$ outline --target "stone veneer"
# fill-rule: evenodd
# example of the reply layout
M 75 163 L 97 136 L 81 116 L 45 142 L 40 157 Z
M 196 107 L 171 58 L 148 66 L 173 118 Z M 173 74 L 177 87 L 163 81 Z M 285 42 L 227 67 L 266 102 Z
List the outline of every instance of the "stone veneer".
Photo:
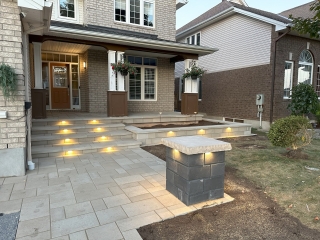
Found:
M 0 89 L 0 111 L 8 111 L 8 119 L 0 119 L 0 165 L 2 166 L 0 169 L 0 177 L 5 175 L 10 176 L 24 174 L 23 169 L 26 141 L 26 130 L 25 103 L 25 78 L 23 57 L 22 32 L 22 28 L 19 13 L 19 9 L 16 1 L 2 0 L 0 2 L 0 63 L 4 63 L 9 65 L 15 69 L 18 80 L 18 87 L 15 100 L 6 101 L 3 96 Z M 15 160 L 22 162 L 22 165 L 15 166 Z M 18 171 L 10 171 L 16 167 L 21 169 Z M 11 159 L 11 153 L 15 155 L 15 157 Z M 2 164 L 1 161 L 7 161 Z M 11 165 L 8 161 L 12 161 Z

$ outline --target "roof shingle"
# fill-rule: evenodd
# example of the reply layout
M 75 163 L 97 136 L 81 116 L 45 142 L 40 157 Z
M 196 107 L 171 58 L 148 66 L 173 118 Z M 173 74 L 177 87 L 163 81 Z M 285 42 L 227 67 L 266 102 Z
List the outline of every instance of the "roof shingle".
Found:
M 297 17 L 308 18 L 315 16 L 314 15 L 310 10 L 310 6 L 314 1 L 307 3 L 303 5 L 295 7 L 296 8 L 289 9 L 280 13 L 279 14 L 283 16 L 288 17 L 289 17 L 292 13 L 293 17 Z

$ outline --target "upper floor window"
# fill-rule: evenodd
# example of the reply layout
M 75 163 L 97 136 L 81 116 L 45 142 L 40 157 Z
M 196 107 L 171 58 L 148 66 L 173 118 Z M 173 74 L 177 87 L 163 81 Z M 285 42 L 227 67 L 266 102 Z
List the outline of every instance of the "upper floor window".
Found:
M 154 0 L 115 0 L 115 21 L 125 22 L 128 23 L 145 26 L 152 27 L 154 27 L 154 21 L 155 23 L 154 14 Z
M 59 7 L 60 13 L 59 17 L 63 17 L 68 18 L 75 19 L 75 1 L 77 0 L 59 0 Z
M 311 53 L 307 50 L 303 50 L 301 54 L 300 55 L 299 59 L 298 76 L 298 83 L 301 83 L 312 84 L 313 65 L 313 58 Z
M 200 45 L 201 41 L 201 34 L 199 33 L 196 34 L 186 38 L 186 43 L 190 44 L 191 45 Z

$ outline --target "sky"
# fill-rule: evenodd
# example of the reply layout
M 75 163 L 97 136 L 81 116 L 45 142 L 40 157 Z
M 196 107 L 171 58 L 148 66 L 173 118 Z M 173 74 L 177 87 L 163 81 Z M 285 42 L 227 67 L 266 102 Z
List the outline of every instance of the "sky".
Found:
M 177 29 L 181 27 L 192 20 L 208 10 L 213 7 L 220 3 L 223 0 L 189 0 L 188 4 L 184 6 L 177 11 L 177 18 L 176 25 Z M 251 7 L 275 13 L 279 13 L 285 10 L 311 2 L 311 0 L 246 0 L 246 3 Z

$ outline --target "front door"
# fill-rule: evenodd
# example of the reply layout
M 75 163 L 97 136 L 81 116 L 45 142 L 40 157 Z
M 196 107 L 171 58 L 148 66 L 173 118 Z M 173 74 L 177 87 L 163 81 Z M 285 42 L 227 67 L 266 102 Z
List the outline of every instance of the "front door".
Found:
M 52 109 L 70 109 L 70 95 L 69 74 L 69 65 L 67 64 L 52 63 L 50 64 L 51 74 L 51 99 Z

